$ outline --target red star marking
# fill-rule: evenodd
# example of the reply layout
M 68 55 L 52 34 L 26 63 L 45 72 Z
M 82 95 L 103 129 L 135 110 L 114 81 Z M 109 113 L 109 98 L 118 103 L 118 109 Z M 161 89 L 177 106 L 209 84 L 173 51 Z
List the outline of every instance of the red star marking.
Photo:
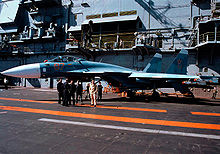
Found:
M 178 65 L 179 65 L 183 62 L 182 61 L 180 58 L 178 61 Z

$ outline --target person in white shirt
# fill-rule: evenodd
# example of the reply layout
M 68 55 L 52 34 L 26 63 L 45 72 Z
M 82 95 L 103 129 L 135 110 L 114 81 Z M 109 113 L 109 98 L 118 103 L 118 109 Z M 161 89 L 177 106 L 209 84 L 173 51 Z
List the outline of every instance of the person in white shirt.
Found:
M 89 89 L 91 100 L 91 105 L 95 105 L 93 106 L 96 107 L 96 95 L 98 88 L 97 90 L 97 86 L 94 81 L 95 80 L 92 80 L 90 85 Z

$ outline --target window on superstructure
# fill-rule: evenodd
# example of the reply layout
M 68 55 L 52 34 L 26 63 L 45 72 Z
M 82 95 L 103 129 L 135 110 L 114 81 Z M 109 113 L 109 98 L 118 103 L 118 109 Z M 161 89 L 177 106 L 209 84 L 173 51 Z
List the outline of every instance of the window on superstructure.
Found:
M 135 32 L 137 28 L 136 29 L 137 21 L 128 21 L 126 22 L 120 22 L 119 25 L 119 31 L 122 32 Z
M 112 23 L 106 23 L 102 24 L 102 32 L 105 33 L 117 33 L 117 30 L 118 24 L 114 22 Z

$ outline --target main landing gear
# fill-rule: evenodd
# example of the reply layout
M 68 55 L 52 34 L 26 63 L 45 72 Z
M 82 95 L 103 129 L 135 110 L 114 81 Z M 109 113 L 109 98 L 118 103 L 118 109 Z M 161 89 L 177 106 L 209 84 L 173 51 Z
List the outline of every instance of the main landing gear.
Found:
M 153 89 L 153 92 L 151 96 L 153 98 L 160 98 L 160 96 L 159 92 L 156 91 L 156 89 Z
M 134 99 L 135 98 L 135 94 L 136 92 L 132 90 L 128 90 L 127 93 L 127 97 L 131 98 L 129 99 Z
M 152 95 L 148 97 L 148 102 L 152 101 L 153 100 L 157 100 L 161 97 L 160 96 L 159 92 L 156 91 L 156 89 L 153 89 Z

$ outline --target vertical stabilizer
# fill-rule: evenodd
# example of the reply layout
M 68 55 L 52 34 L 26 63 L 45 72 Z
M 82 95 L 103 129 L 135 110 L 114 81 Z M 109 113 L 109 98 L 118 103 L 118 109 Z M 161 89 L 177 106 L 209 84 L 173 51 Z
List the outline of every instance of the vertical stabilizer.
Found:
M 161 67 L 162 55 L 158 53 L 156 53 L 147 65 L 143 71 L 143 72 L 150 73 L 161 73 Z
M 188 57 L 188 51 L 184 49 L 182 49 L 171 64 L 168 68 L 166 72 L 166 73 L 171 74 L 187 74 Z

